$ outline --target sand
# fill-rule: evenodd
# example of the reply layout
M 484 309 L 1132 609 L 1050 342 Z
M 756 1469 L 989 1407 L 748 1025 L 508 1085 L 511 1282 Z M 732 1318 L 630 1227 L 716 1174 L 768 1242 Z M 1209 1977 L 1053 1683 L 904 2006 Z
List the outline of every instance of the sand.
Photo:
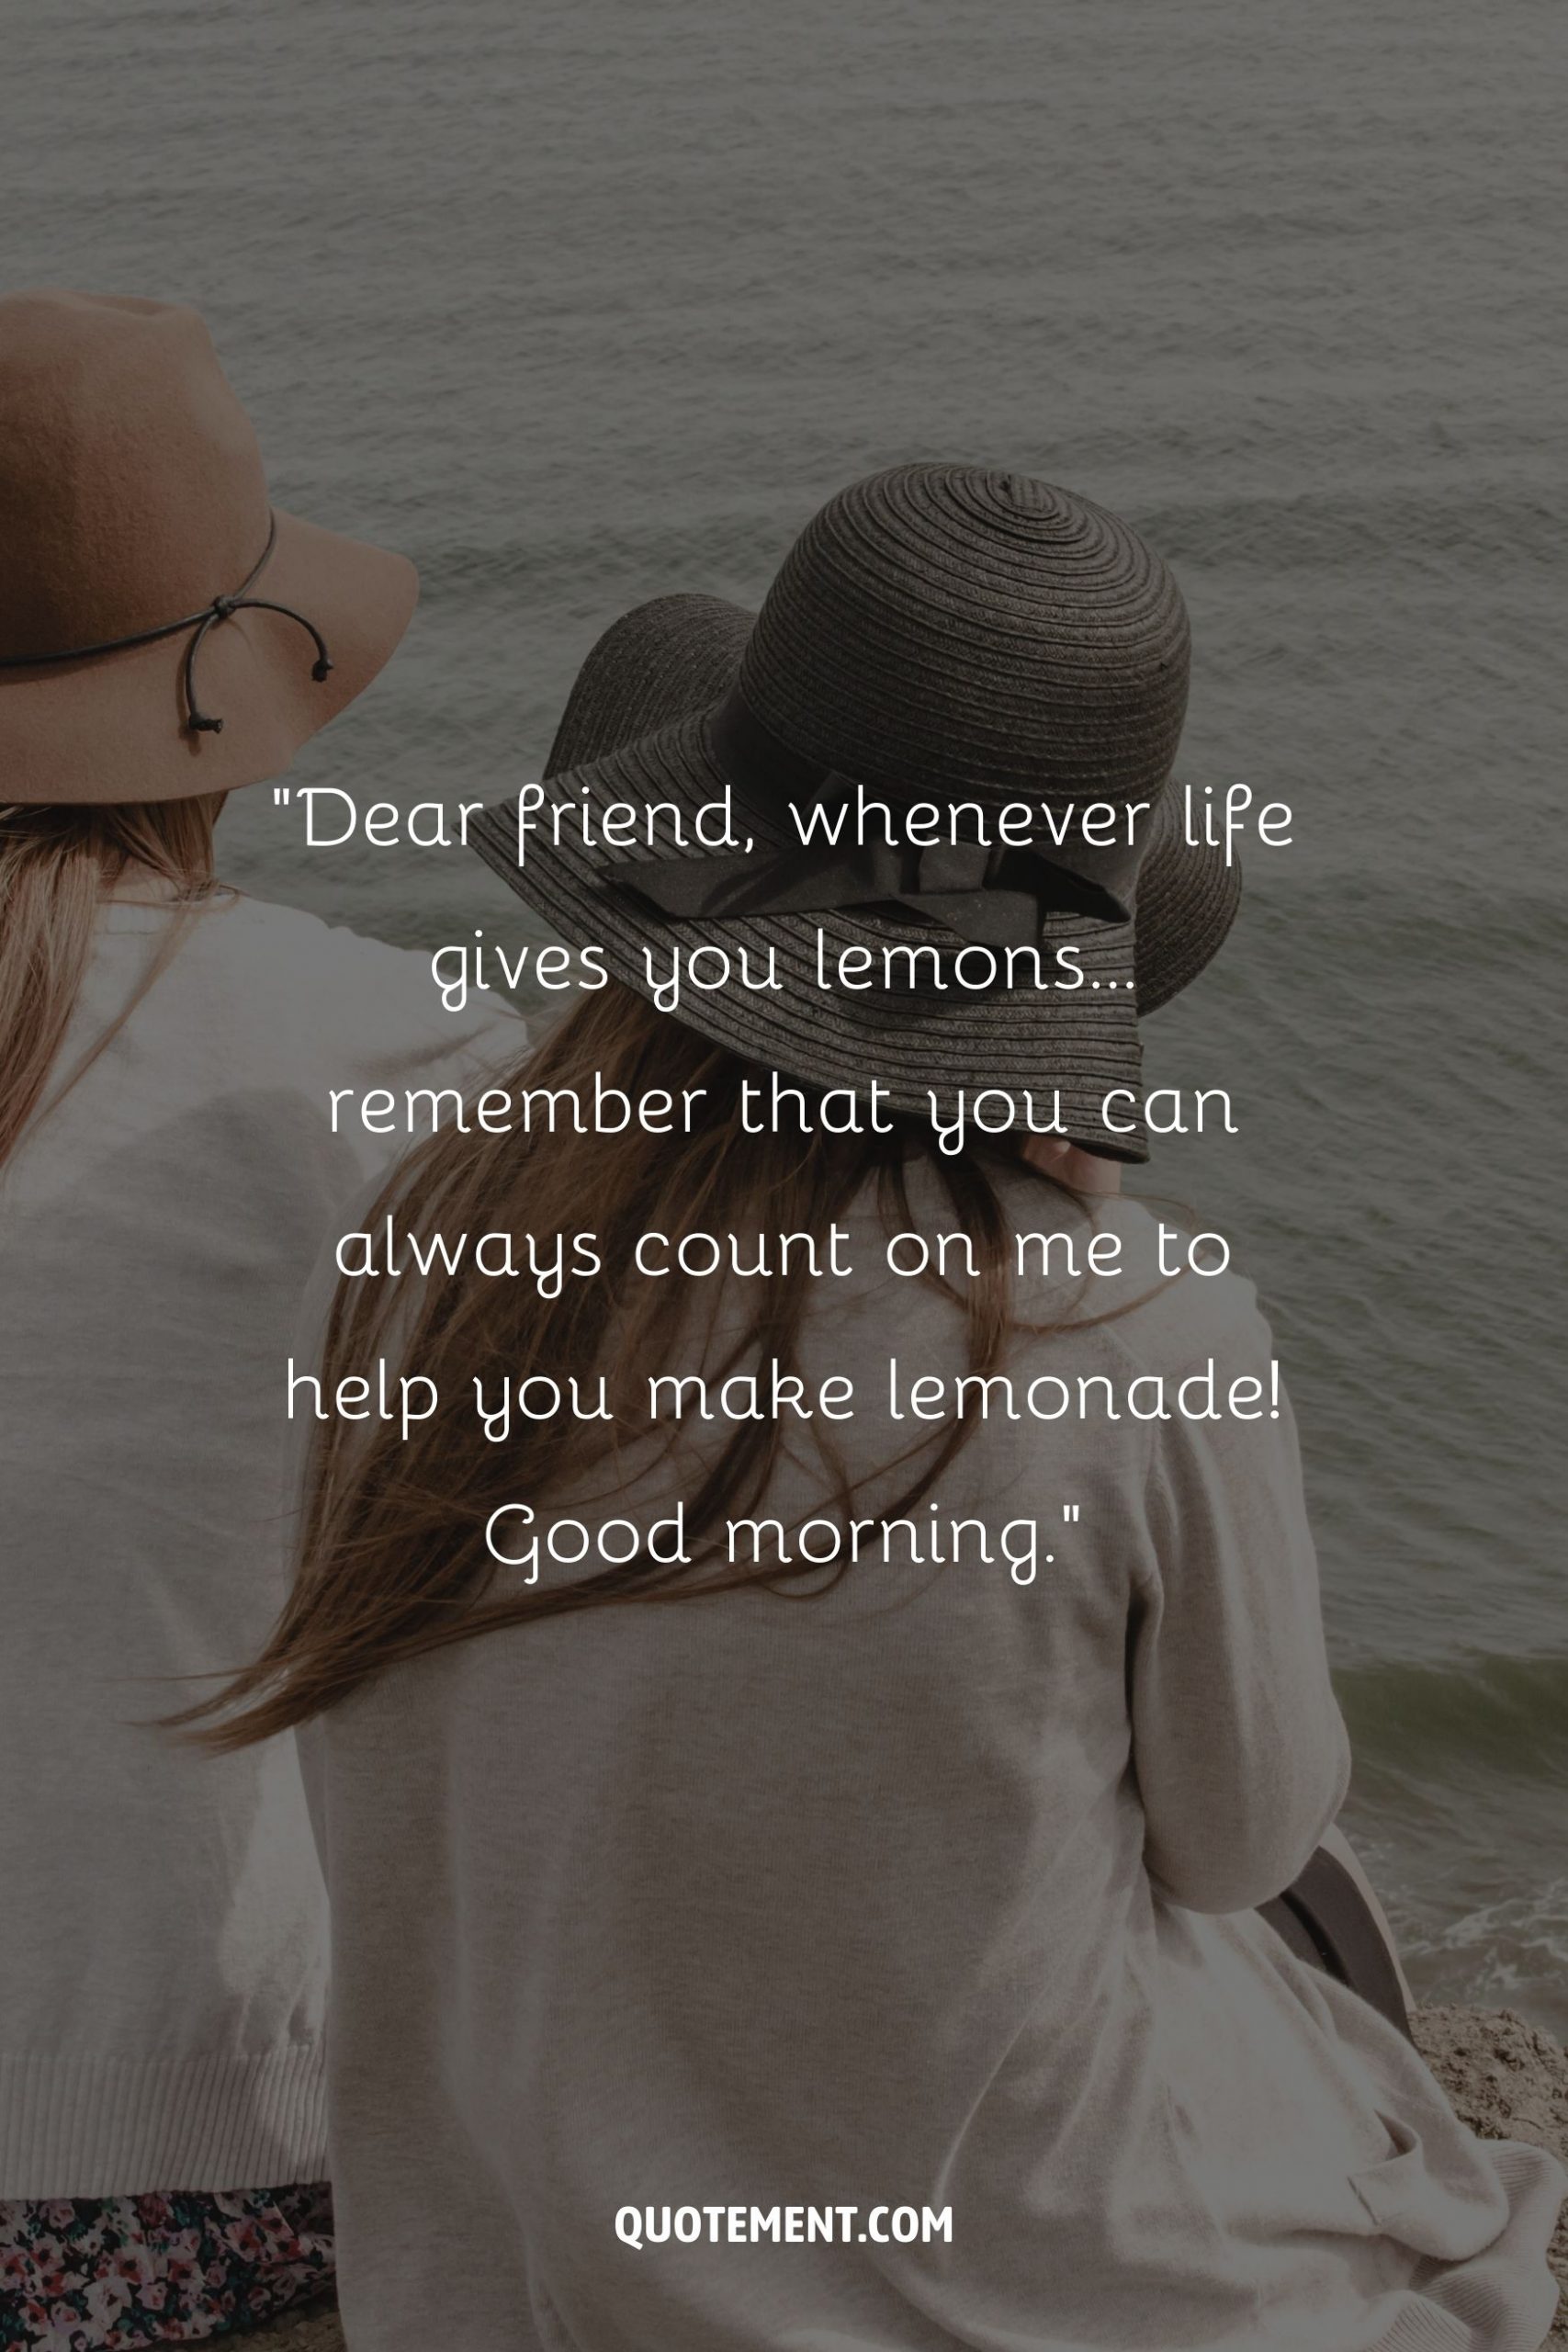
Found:
M 1568 2052 L 1512 2011 L 1478 2011 L 1458 2007 L 1434 2007 L 1416 2012 L 1416 2041 L 1461 2118 L 1482 2137 L 1511 2138 L 1541 2145 L 1568 2160 Z M 1568 2211 L 1566 2208 L 1552 2242 L 1552 2265 L 1560 2282 L 1568 2288 Z M 1548 2345 L 1568 2348 L 1568 2304 L 1561 2304 Z
M 303 2315 L 292 2314 L 268 2327 L 235 2338 L 237 2344 L 288 2347 L 288 2352 L 344 2352 L 344 2339 L 335 2312 L 316 2307 Z
M 1512 2011 L 1476 2011 L 1456 2007 L 1435 2007 L 1417 2011 L 1416 2022 L 1418 2042 L 1461 2118 L 1482 2136 L 1516 2138 L 1543 2145 L 1568 2159 L 1568 2052 Z M 344 2352 L 344 2341 L 334 2313 L 318 2309 L 302 2316 L 294 2315 L 244 2339 L 248 2344 L 287 2346 L 289 2352 Z M 1568 2219 L 1561 2220 L 1552 2249 L 1558 2278 L 1568 2285 Z M 1568 2350 L 1568 2307 L 1562 2308 L 1548 2344 Z

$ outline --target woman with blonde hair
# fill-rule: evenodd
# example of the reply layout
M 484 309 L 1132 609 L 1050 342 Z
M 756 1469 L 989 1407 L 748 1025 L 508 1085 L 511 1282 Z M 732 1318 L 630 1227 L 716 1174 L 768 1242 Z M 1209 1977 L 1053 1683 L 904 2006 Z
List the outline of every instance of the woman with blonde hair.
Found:
M 288 1351 L 300 1288 L 346 1200 L 388 1163 L 389 1147 L 333 1127 L 331 1088 L 453 1080 L 519 1046 L 517 1021 L 442 1013 L 423 960 L 220 887 L 212 834 L 227 793 L 270 777 L 374 679 L 410 621 L 417 585 L 406 560 L 271 510 L 254 435 L 194 312 L 149 302 L 42 293 L 0 300 L 0 2346 L 136 2346 L 229 2334 L 331 2282 L 322 2085 L 326 1914 L 295 1759 L 284 1744 L 212 1765 L 146 1727 L 170 1702 L 170 1678 L 211 1673 L 254 1647 L 284 1593 L 283 1435 Z
M 684 598 L 635 615 L 578 688 L 542 802 L 485 820 L 482 850 L 512 888 L 610 973 L 517 1075 L 551 1118 L 435 1138 L 378 1204 L 421 1244 L 497 1229 L 569 1244 L 580 1273 L 553 1295 L 472 1272 L 343 1290 L 324 1309 L 327 1382 L 383 1354 L 434 1382 L 443 1404 L 415 1433 L 327 1424 L 313 1453 L 297 1589 L 267 1649 L 208 1711 L 221 1750 L 298 1726 L 333 1909 L 333 2139 L 347 2339 L 356 2352 L 766 2352 L 857 2346 L 885 2352 L 1537 2352 L 1555 2300 L 1545 2255 L 1562 2175 L 1540 2151 L 1471 2138 L 1402 2030 L 1397 1997 L 1261 1916 L 1308 1868 L 1345 1795 L 1348 1754 L 1329 1680 L 1293 1429 L 1249 1283 L 1164 1264 L 1156 1218 L 1115 1189 L 1119 1162 L 1142 1160 L 1140 1022 L 1215 952 L 1235 901 L 1222 858 L 1183 844 L 1170 777 L 1187 691 L 1187 620 L 1170 572 L 1115 515 L 1037 481 L 965 467 L 920 465 L 854 484 L 807 526 L 754 620 Z M 656 682 L 706 637 L 708 698 L 660 726 Z M 564 1114 L 572 1100 L 615 1105 L 598 1135 Z M 682 958 L 679 1018 L 651 1002 Z

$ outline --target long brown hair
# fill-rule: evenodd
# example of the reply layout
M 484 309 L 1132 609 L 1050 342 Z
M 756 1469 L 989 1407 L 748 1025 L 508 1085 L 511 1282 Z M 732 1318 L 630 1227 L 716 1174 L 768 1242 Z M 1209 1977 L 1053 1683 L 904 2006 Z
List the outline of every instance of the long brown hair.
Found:
M 667 1603 L 790 1578 L 775 1562 L 717 1566 L 725 1516 L 754 1508 L 779 1465 L 785 1435 L 777 1419 L 740 1420 L 685 1495 L 687 1563 L 660 1563 L 648 1553 L 578 1578 L 488 1596 L 497 1570 L 484 1536 L 491 1514 L 518 1494 L 579 1493 L 602 1472 L 613 1492 L 628 1422 L 647 1453 L 649 1378 L 667 1373 L 692 1339 L 692 1282 L 638 1276 L 632 1254 L 642 1234 L 784 1232 L 824 1237 L 870 1182 L 893 1231 L 911 1228 L 910 1169 L 922 1160 L 937 1170 L 954 1227 L 972 1237 L 979 1276 L 964 1290 L 970 1369 L 994 1369 L 1011 1332 L 1010 1240 L 994 1163 L 980 1154 L 940 1155 L 931 1128 L 901 1119 L 885 1135 L 743 1133 L 739 1091 L 751 1068 L 616 985 L 582 1001 L 525 1066 L 530 1090 L 573 1089 L 592 1102 L 596 1077 L 636 1100 L 649 1089 L 702 1091 L 688 1125 L 660 1137 L 630 1123 L 621 1134 L 438 1132 L 413 1155 L 366 1219 L 421 1237 L 511 1231 L 565 1248 L 590 1223 L 604 1271 L 542 1298 L 528 1279 L 442 1277 L 406 1310 L 403 1283 L 357 1278 L 341 1283 L 329 1317 L 321 1376 L 323 1398 L 384 1355 L 434 1382 L 441 1403 L 405 1442 L 398 1425 L 323 1423 L 311 1451 L 299 1575 L 265 1652 L 216 1696 L 177 1715 L 213 1747 L 234 1748 L 310 1719 L 386 1668 L 487 1632 L 615 1602 Z M 710 1380 L 772 1359 L 793 1372 L 815 1283 L 806 1263 L 746 1280 L 745 1313 L 726 1325 Z M 517 1442 L 491 1443 L 460 1397 L 477 1376 L 518 1384 L 538 1374 L 597 1397 L 601 1374 L 615 1419 L 529 1421 Z M 920 1502 L 970 1432 L 960 1420 L 938 1426 L 888 1470 L 912 1465 L 908 1486 L 885 1515 L 897 1518 Z M 842 1461 L 819 1419 L 810 1423 L 829 1498 L 845 1511 L 853 1500 Z M 672 1420 L 660 1459 L 680 1442 Z M 832 1580 L 812 1570 L 813 1593 Z
M 101 899 L 127 874 L 137 869 L 172 895 L 176 910 L 191 907 L 214 890 L 213 829 L 225 796 L 216 794 L 166 802 L 94 806 L 0 805 L 0 1169 L 31 1121 L 59 1101 L 88 1069 L 177 949 L 182 930 L 177 919 L 164 932 L 135 995 L 112 1027 L 98 1037 L 45 1102 L 46 1089 L 76 1005 L 90 956 Z

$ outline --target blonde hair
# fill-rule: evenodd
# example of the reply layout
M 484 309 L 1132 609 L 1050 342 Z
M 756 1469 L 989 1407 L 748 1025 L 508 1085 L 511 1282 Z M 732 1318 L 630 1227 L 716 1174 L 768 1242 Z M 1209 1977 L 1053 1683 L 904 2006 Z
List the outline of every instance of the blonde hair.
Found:
M 52 1108 L 90 1067 L 169 962 L 184 933 L 182 916 L 214 892 L 213 830 L 225 796 L 212 795 L 159 803 L 88 806 L 0 805 L 0 1168 L 4 1167 L 29 1122 Z M 170 893 L 175 920 L 164 930 L 134 996 L 48 1098 L 44 1094 L 78 1000 L 91 954 L 100 900 L 132 871 Z

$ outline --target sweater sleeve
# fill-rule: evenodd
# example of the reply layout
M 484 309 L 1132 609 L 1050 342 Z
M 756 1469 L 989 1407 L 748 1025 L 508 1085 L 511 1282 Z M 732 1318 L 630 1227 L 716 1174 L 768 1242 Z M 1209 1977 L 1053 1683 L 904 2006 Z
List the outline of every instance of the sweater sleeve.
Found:
M 1314 1545 L 1307 1518 L 1293 1417 L 1281 1389 L 1278 1417 L 1159 1422 L 1147 1501 L 1153 1565 L 1134 1610 L 1130 1663 L 1134 1758 L 1146 1825 L 1145 1866 L 1169 1900 L 1195 1912 L 1225 1913 L 1248 1908 L 1280 1893 L 1297 1875 L 1343 1803 L 1350 1768 L 1347 1736 L 1329 1680 Z M 1222 1386 L 1237 1374 L 1257 1376 L 1269 1398 L 1271 1340 L 1251 1301 L 1225 1334 Z

